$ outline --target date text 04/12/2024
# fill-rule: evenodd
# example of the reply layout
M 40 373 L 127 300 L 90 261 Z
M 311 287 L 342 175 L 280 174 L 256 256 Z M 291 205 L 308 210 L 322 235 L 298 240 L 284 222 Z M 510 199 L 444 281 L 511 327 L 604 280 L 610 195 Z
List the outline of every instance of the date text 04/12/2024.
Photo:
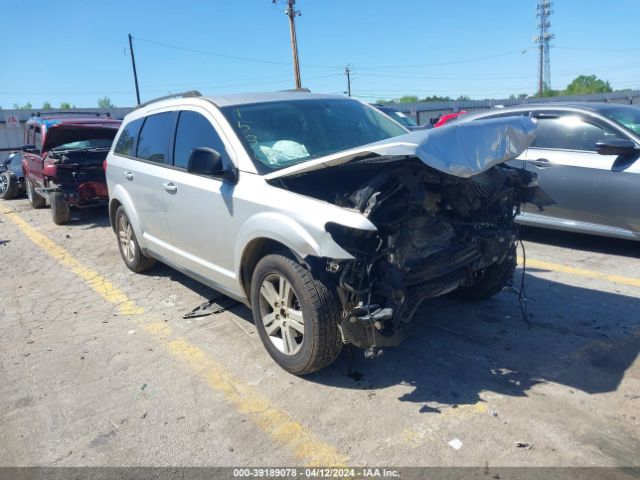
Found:
M 238 479 L 261 478 L 278 478 L 282 479 L 295 478 L 338 478 L 342 479 L 349 478 L 367 479 L 372 478 L 399 478 L 400 474 L 397 470 L 382 468 L 276 468 L 239 468 L 233 470 L 233 477 Z

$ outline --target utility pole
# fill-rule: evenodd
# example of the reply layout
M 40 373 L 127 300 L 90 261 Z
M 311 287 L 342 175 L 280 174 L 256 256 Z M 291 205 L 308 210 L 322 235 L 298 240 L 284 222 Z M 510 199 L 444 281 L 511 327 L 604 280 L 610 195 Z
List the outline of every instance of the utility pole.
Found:
M 351 96 L 351 77 L 350 79 L 351 72 L 350 65 L 347 65 L 345 68 L 345 72 L 347 79 L 347 93 L 350 98 Z
M 293 65 L 296 89 L 302 89 L 297 45 L 297 39 L 295 25 L 295 17 L 301 15 L 301 12 L 295 9 L 295 0 L 288 0 L 288 4 L 285 13 L 289 17 L 290 31 L 293 59 Z
M 138 82 L 136 66 L 134 52 L 132 42 L 132 35 L 128 33 L 128 38 L 129 42 L 131 59 L 132 63 L 134 77 L 135 85 L 136 92 L 137 104 L 140 105 L 140 96 Z
M 537 16 L 540 20 L 537 26 L 538 30 L 538 35 L 534 37 L 534 42 L 539 45 L 538 88 L 538 96 L 543 97 L 545 88 L 551 88 L 550 81 L 550 41 L 555 37 L 549 30 L 551 24 L 548 17 L 553 13 L 551 9 L 553 3 L 549 0 L 538 0 L 537 7 Z

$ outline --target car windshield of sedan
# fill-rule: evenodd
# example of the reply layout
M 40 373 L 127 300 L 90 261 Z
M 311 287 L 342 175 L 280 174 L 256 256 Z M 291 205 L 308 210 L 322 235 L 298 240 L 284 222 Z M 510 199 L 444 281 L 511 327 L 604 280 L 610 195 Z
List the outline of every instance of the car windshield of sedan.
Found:
M 382 107 L 378 109 L 380 110 L 388 115 L 402 125 L 406 127 L 417 127 L 418 125 L 413 119 L 404 113 L 394 109 Z
M 308 99 L 259 103 L 227 107 L 220 109 L 243 142 L 259 173 L 264 174 L 344 150 L 409 133 L 383 114 L 374 109 L 354 100 L 342 99 Z
M 66 143 L 55 147 L 51 150 L 56 151 L 70 150 L 91 149 L 110 149 L 113 140 L 109 139 L 98 138 L 96 139 L 89 139 Z
M 623 126 L 637 134 L 640 134 L 640 108 L 625 106 L 619 106 L 615 107 L 608 107 L 600 110 L 603 115 L 623 125 Z

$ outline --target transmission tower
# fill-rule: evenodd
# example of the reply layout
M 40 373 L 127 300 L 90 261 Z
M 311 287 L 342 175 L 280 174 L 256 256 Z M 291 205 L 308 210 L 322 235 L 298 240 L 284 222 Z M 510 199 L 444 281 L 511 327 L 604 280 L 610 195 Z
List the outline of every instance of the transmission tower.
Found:
M 538 0 L 537 7 L 537 15 L 539 22 L 537 26 L 539 34 L 534 37 L 534 42 L 538 44 L 539 52 L 538 87 L 538 94 L 541 98 L 544 94 L 544 91 L 551 88 L 550 78 L 550 43 L 554 36 L 549 30 L 551 25 L 549 18 L 553 12 L 551 8 L 553 4 L 550 0 Z

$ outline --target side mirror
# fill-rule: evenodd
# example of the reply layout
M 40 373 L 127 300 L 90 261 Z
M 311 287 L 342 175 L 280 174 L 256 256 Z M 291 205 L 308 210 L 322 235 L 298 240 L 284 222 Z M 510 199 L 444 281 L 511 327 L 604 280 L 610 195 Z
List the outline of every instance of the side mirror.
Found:
M 31 144 L 27 144 L 22 146 L 22 150 L 23 152 L 32 153 L 37 152 L 36 146 Z
M 200 147 L 193 149 L 188 160 L 187 171 L 190 173 L 224 179 L 233 183 L 237 183 L 237 174 L 234 167 L 226 165 L 220 153 L 211 148 L 205 147 Z
M 608 139 L 596 143 L 596 150 L 599 155 L 604 155 L 631 156 L 640 152 L 633 141 L 626 139 Z

